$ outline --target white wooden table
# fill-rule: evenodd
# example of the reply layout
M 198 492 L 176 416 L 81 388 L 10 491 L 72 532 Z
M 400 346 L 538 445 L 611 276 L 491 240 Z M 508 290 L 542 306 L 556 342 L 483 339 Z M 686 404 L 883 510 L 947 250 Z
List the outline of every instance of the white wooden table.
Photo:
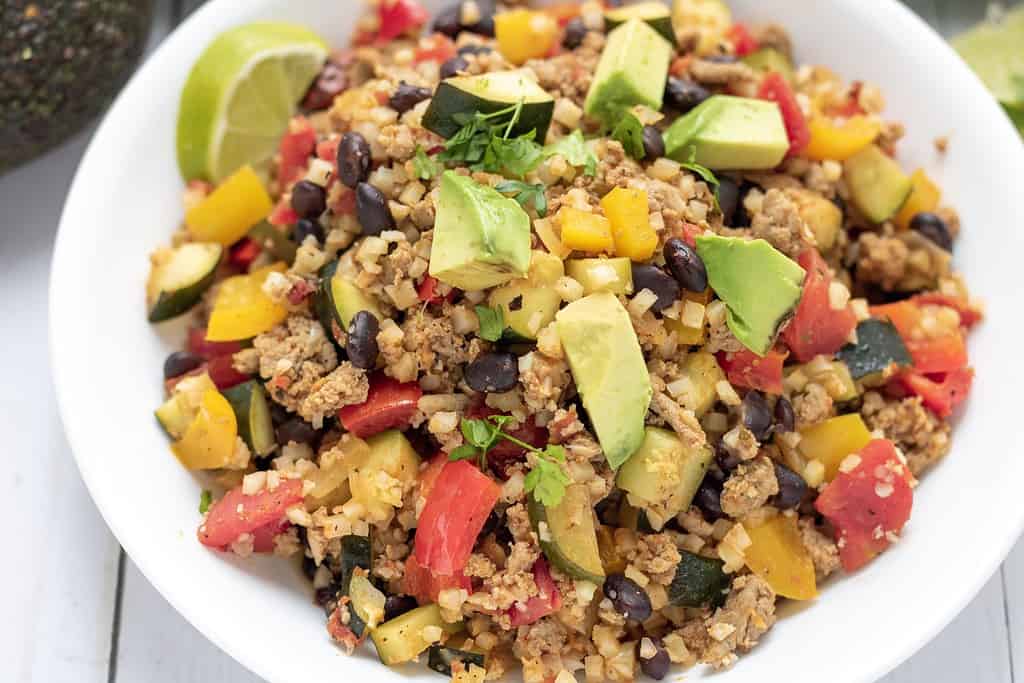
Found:
M 97 513 L 79 477 L 60 426 L 51 385 L 47 347 L 47 292 L 50 256 L 63 199 L 91 131 L 86 131 L 58 150 L 0 179 L 0 319 L 5 332 L 0 367 L 0 430 L 4 462 L 0 508 L 7 535 L 0 571 L 0 679 L 28 683 L 176 683 L 210 681 L 240 683 L 260 680 L 211 645 L 164 601 L 123 553 Z M 1015 670 L 1024 671 L 1024 546 L 1022 542 L 970 606 L 929 645 L 885 679 L 886 683 L 982 682 L 1011 683 Z M 928 19 L 948 32 L 959 28 L 962 18 L 947 0 L 917 0 L 911 3 Z M 181 0 L 160 0 L 150 47 L 168 32 L 183 8 Z

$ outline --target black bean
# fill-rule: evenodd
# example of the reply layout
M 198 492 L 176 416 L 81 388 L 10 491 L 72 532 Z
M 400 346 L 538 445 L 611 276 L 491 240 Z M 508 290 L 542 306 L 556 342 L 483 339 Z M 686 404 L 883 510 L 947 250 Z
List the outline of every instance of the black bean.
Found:
M 639 649 L 640 653 L 639 655 L 640 667 L 644 674 L 657 680 L 662 680 L 668 673 L 671 663 L 669 656 L 660 638 L 648 636 L 647 637 L 655 647 L 655 654 L 649 658 L 645 658 L 642 653 L 642 641 Z
M 372 159 L 370 146 L 364 136 L 357 132 L 347 132 L 342 137 L 337 149 L 337 161 L 339 178 L 347 186 L 354 189 L 359 183 L 364 181 L 368 178 L 371 168 Z
M 679 285 L 690 291 L 697 292 L 704 292 L 708 285 L 708 278 L 705 265 L 698 253 L 680 238 L 671 238 L 665 243 L 663 251 L 666 263 Z
M 725 473 L 731 473 L 742 461 L 738 455 L 726 447 L 724 441 L 718 441 L 715 452 L 716 462 L 720 469 Z
M 663 100 L 667 105 L 681 113 L 686 113 L 709 98 L 711 95 L 710 91 L 692 80 L 672 77 L 668 77 Z
M 795 428 L 795 415 L 793 407 L 789 400 L 784 397 L 780 397 L 775 404 L 774 413 L 774 430 L 779 433 L 785 433 L 792 432 Z
M 508 391 L 515 387 L 518 380 L 518 360 L 513 354 L 506 352 L 489 352 L 480 355 L 473 361 L 466 366 L 464 375 L 467 383 L 473 390 L 480 392 L 503 392 Z
M 396 226 L 395 221 L 390 212 L 386 198 L 378 189 L 367 183 L 363 182 L 356 187 L 356 207 L 358 220 L 362 227 L 362 234 L 377 236 L 384 230 L 393 230 Z
M 952 252 L 953 246 L 953 240 L 946 222 L 939 216 L 930 212 L 920 212 L 911 217 L 910 228 L 928 239 L 947 252 Z
M 457 37 L 462 28 L 460 19 L 461 13 L 461 2 L 456 2 L 440 10 L 435 16 L 433 24 L 433 30 L 448 36 L 453 39 Z
M 497 510 L 492 510 L 485 521 L 483 526 L 477 536 L 477 541 L 478 543 L 484 539 L 490 534 L 496 531 L 498 527 L 503 521 L 503 517 Z
M 694 504 L 703 512 L 706 519 L 712 522 L 724 516 L 721 506 L 720 500 L 722 489 L 722 484 L 709 474 L 703 479 L 694 499 Z
M 615 610 L 627 618 L 638 622 L 642 622 L 649 618 L 652 611 L 650 599 L 644 589 L 631 579 L 620 573 L 608 575 L 603 586 L 604 594 L 612 603 Z
M 643 127 L 642 138 L 646 161 L 653 161 L 665 155 L 665 144 L 661 132 L 654 126 L 647 125 Z
M 658 296 L 651 308 L 654 312 L 659 312 L 670 306 L 677 301 L 680 295 L 680 287 L 676 280 L 659 267 L 652 265 L 631 264 L 634 291 L 638 292 L 644 289 L 648 289 Z
M 303 556 L 302 563 L 302 569 L 305 576 L 312 582 L 317 570 L 317 565 L 314 559 L 307 556 Z
M 778 483 L 779 491 L 772 501 L 772 505 L 780 509 L 792 509 L 798 507 L 805 497 L 808 491 L 808 485 L 801 475 L 778 463 L 774 463 L 775 475 Z
M 508 304 L 508 309 L 511 311 L 517 311 L 522 309 L 523 303 L 523 295 L 517 295 L 510 300 Z
M 299 417 L 293 417 L 278 426 L 275 431 L 276 439 L 279 445 L 284 446 L 291 442 L 299 444 L 313 444 L 318 437 L 318 431 L 309 423 Z
M 461 46 L 457 51 L 457 55 L 476 55 L 489 54 L 493 52 L 493 50 L 490 46 L 482 44 L 471 43 Z
M 333 612 L 337 605 L 337 594 L 338 590 L 337 585 L 332 585 L 322 588 L 316 589 L 315 594 L 315 603 L 322 607 L 328 615 Z
M 352 317 L 348 330 L 345 350 L 349 360 L 355 367 L 365 370 L 370 370 L 375 367 L 379 350 L 377 339 L 379 324 L 377 318 L 369 311 L 361 310 Z
M 418 607 L 416 599 L 408 595 L 388 595 L 385 601 L 384 608 L 384 620 L 387 621 L 402 615 Z
M 747 393 L 742 402 L 740 409 L 744 426 L 751 431 L 759 442 L 764 442 L 771 436 L 773 423 L 772 413 L 764 396 L 760 391 L 752 390 Z
M 318 218 L 326 209 L 326 193 L 324 188 L 308 180 L 300 180 L 292 187 L 291 203 L 292 207 L 300 217 L 311 218 Z
M 348 77 L 344 65 L 329 60 L 324 65 L 320 73 L 305 95 L 302 104 L 304 108 L 311 110 L 322 110 L 330 107 L 336 96 L 348 88 Z
M 457 56 L 449 59 L 440 65 L 440 78 L 445 79 L 456 75 L 460 72 L 468 69 L 470 63 L 463 57 Z
M 586 35 L 587 30 L 585 25 L 580 17 L 575 17 L 566 23 L 563 40 L 563 47 L 570 50 L 577 48 L 581 45 Z
M 198 368 L 203 362 L 203 358 L 190 352 L 182 351 L 176 351 L 168 355 L 164 362 L 163 369 L 163 374 L 165 379 L 177 377 Z
M 845 216 L 847 212 L 847 206 L 846 202 L 840 195 L 836 194 L 831 200 L 834 205 L 840 210 L 843 216 Z
M 293 240 L 300 245 L 305 241 L 306 237 L 312 235 L 316 240 L 318 244 L 322 244 L 325 238 L 325 233 L 321 224 L 316 219 L 300 218 L 296 223 L 293 232 Z
M 480 18 L 476 23 L 463 27 L 470 32 L 489 37 L 495 37 L 495 25 L 494 18 L 497 8 L 495 0 L 474 0 L 479 10 Z
M 395 91 L 389 99 L 389 106 L 400 114 L 412 109 L 418 103 L 431 97 L 432 93 L 428 88 L 411 85 L 402 81 L 397 87 Z
M 723 175 L 718 177 L 719 183 L 716 192 L 719 206 L 723 216 L 723 224 L 728 227 L 732 226 L 735 216 L 740 197 L 739 192 L 739 184 L 733 177 Z

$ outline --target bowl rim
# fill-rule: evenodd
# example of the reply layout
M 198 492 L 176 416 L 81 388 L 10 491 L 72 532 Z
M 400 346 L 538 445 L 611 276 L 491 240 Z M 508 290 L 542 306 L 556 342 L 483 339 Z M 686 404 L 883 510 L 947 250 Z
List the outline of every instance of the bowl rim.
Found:
M 172 570 L 150 562 L 139 549 L 138 534 L 112 512 L 97 483 L 103 472 L 83 453 L 86 427 L 79 422 L 70 403 L 72 390 L 64 380 L 66 366 L 74 360 L 62 342 L 64 327 L 60 317 L 61 265 L 74 258 L 74 229 L 76 208 L 84 201 L 84 184 L 80 179 L 104 152 L 102 144 L 112 135 L 112 112 L 118 111 L 126 100 L 136 99 L 156 68 L 187 47 L 192 34 L 205 25 L 237 15 L 238 5 L 232 0 L 211 0 L 175 27 L 130 78 L 97 127 L 78 166 L 61 214 L 53 255 L 48 288 L 49 354 L 58 412 L 77 467 L 93 501 L 111 532 L 145 577 L 182 616 L 216 646 L 254 674 L 276 681 L 290 680 L 285 670 L 246 648 L 243 641 L 205 619 L 200 607 L 175 587 Z M 1018 134 L 978 77 L 964 64 L 945 40 L 910 8 L 895 0 L 876 0 L 872 3 L 861 3 L 857 0 L 826 0 L 865 17 L 865 23 L 886 23 L 898 27 L 936 60 L 934 67 L 952 75 L 950 79 L 966 89 L 962 94 L 981 110 L 976 116 L 990 125 L 1004 127 L 1003 136 L 1015 140 Z M 876 681 L 913 655 L 961 613 L 999 567 L 1024 529 L 1024 506 L 1019 507 L 1014 518 L 1004 523 L 1004 533 L 989 546 L 989 552 L 975 564 L 969 579 L 961 582 L 959 590 L 943 602 L 944 606 L 926 626 L 905 631 L 899 644 L 845 681 Z M 1015 161 L 1024 177 L 1024 144 Z

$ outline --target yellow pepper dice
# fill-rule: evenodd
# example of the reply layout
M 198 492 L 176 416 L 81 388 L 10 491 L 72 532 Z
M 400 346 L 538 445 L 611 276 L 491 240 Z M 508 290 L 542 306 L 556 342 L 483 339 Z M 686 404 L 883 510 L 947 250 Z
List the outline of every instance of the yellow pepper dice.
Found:
M 798 448 L 807 460 L 819 460 L 825 466 L 825 481 L 831 481 L 837 475 L 841 463 L 849 455 L 859 452 L 871 439 L 871 435 L 860 415 L 855 412 L 829 419 L 802 430 Z
M 648 212 L 648 199 L 646 191 L 629 188 L 616 187 L 601 200 L 601 205 L 611 225 L 615 254 L 627 257 L 634 261 L 645 261 L 650 259 L 657 247 L 658 237 L 651 225 Z
M 207 341 L 231 341 L 247 339 L 267 331 L 285 320 L 288 314 L 286 309 L 269 298 L 262 290 L 263 284 L 272 272 L 283 272 L 286 268 L 285 263 L 279 263 L 256 270 L 249 274 L 230 277 L 221 283 L 216 295 L 207 330 Z
M 837 125 L 829 118 L 817 112 L 811 116 L 809 123 L 810 140 L 804 152 L 807 157 L 818 161 L 829 160 L 844 161 L 871 144 L 877 137 L 882 127 L 877 119 L 858 115 L 849 118 L 842 125 Z
M 938 207 L 941 196 L 941 190 L 922 169 L 917 169 L 911 176 L 912 190 L 910 195 L 899 212 L 892 220 L 901 231 L 909 229 L 911 221 L 916 214 L 923 212 L 932 212 Z
M 745 526 L 752 544 L 744 551 L 745 563 L 753 573 L 766 581 L 777 594 L 796 600 L 810 600 L 817 596 L 815 571 L 812 559 L 802 541 L 795 517 L 778 515 L 757 526 Z
M 530 59 L 544 57 L 551 50 L 558 38 L 559 29 L 556 21 L 548 13 L 524 9 L 518 9 L 497 14 L 494 19 L 495 25 L 495 33 L 499 50 L 506 59 L 517 66 Z
M 234 173 L 198 204 L 186 212 L 185 219 L 188 230 L 196 241 L 215 242 L 227 247 L 238 241 L 255 225 L 268 216 L 274 205 L 259 178 L 250 166 L 244 166 Z
M 180 440 L 171 444 L 172 450 L 183 466 L 190 470 L 222 468 L 232 462 L 237 442 L 237 422 L 235 414 L 229 402 L 215 389 L 207 389 L 203 394 L 198 412 Z
M 612 252 L 615 247 L 612 231 L 612 227 L 608 219 L 600 215 L 570 207 L 562 207 L 557 216 L 561 230 L 561 240 L 565 247 L 570 249 L 593 253 L 604 252 Z

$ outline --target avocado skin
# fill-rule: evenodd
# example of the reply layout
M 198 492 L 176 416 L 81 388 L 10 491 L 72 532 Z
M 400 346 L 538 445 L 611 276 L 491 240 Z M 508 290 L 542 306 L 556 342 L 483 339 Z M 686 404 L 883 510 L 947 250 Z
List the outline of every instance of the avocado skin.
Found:
M 145 46 L 152 17 L 152 0 L 8 0 L 4 4 L 0 26 L 0 174 L 42 153 L 73 135 L 106 107 L 131 74 Z

